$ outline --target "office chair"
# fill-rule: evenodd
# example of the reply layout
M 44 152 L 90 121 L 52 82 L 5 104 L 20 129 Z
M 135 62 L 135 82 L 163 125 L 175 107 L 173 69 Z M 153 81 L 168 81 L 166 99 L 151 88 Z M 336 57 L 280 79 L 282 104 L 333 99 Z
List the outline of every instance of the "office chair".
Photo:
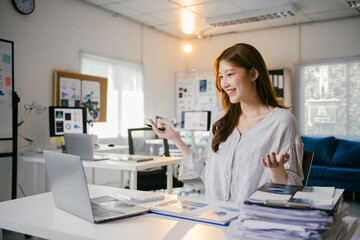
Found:
M 161 147 L 153 144 L 146 144 L 145 139 L 155 139 L 156 135 L 151 128 L 128 128 L 128 134 L 129 154 L 161 156 L 170 156 L 169 151 L 169 145 L 167 139 L 163 139 L 163 143 Z M 167 189 L 167 166 L 148 169 L 143 171 L 139 171 L 137 175 L 138 190 L 143 190 L 147 191 L 152 190 Z M 175 177 L 173 175 L 173 187 L 182 187 L 183 183 Z
M 304 178 L 302 182 L 303 186 L 306 186 L 308 181 L 310 171 L 312 163 L 314 156 L 314 152 L 305 150 L 304 149 L 303 160 L 302 166 Z
M 129 154 L 134 155 L 136 151 L 137 156 L 138 155 L 151 155 L 166 156 L 170 156 L 169 151 L 169 146 L 168 141 L 167 139 L 163 139 L 163 144 L 162 148 L 158 149 L 159 148 L 155 148 L 149 144 L 146 144 L 145 140 L 148 139 L 153 139 L 157 138 L 157 134 L 153 133 L 152 128 L 129 128 L 128 131 Z M 160 154 L 156 152 L 155 153 L 155 149 L 163 152 Z

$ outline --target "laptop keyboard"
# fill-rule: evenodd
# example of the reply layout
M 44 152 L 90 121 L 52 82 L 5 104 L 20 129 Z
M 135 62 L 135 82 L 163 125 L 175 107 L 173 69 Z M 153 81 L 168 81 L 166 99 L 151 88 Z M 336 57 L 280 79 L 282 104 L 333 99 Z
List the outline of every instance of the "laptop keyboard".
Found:
M 108 218 L 120 216 L 126 213 L 123 212 L 118 210 L 103 207 L 98 204 L 91 202 L 92 212 L 93 210 L 93 215 L 95 219 L 98 218 Z

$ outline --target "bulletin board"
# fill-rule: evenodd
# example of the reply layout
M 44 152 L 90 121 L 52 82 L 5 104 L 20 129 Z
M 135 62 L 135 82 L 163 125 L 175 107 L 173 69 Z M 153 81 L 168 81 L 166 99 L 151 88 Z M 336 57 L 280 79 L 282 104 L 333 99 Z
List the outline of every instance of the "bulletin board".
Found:
M 100 104 L 100 110 L 98 118 L 92 121 L 99 122 L 106 122 L 107 91 L 107 78 L 83 74 L 64 71 L 59 70 L 55 70 L 54 73 L 54 106 L 62 106 L 77 107 L 81 107 L 81 102 L 85 100 L 84 97 L 92 91 L 94 92 L 92 99 L 97 100 Z
M 176 86 L 175 94 L 176 102 L 175 100 L 176 108 L 175 106 L 176 111 L 175 115 L 178 122 L 182 121 L 181 120 L 181 111 L 187 111 L 198 110 L 211 111 L 211 119 L 218 113 L 220 109 L 219 98 L 215 84 L 215 77 L 213 69 L 196 69 L 198 70 L 179 71 L 175 73 L 175 88 Z

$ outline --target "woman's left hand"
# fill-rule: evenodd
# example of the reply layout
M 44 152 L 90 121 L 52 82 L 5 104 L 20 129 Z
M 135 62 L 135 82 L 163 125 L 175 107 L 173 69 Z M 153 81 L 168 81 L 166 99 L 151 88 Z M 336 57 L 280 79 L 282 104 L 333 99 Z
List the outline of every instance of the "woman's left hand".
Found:
M 276 155 L 275 151 L 270 154 L 268 154 L 267 153 L 266 158 L 261 158 L 261 161 L 264 166 L 268 168 L 277 168 L 282 166 L 287 162 L 289 161 L 290 157 L 290 155 L 286 152 L 282 154 Z

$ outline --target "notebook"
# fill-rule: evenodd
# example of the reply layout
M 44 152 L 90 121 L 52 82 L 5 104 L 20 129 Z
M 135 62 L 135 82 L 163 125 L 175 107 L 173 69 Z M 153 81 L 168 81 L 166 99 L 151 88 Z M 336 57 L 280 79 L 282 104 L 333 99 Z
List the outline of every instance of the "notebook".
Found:
M 140 215 L 149 211 L 149 209 L 139 206 L 133 205 L 109 196 L 103 196 L 91 199 L 90 198 L 83 166 L 79 156 L 49 151 L 44 151 L 46 167 L 55 204 L 59 208 L 67 212 L 82 218 L 90 222 L 98 223 Z
M 82 160 L 88 160 L 92 161 L 97 160 L 104 160 L 109 159 L 109 156 L 103 155 L 94 155 L 93 152 L 90 135 L 86 134 L 78 133 L 64 133 L 66 152 L 69 154 L 77 155 L 81 157 Z

